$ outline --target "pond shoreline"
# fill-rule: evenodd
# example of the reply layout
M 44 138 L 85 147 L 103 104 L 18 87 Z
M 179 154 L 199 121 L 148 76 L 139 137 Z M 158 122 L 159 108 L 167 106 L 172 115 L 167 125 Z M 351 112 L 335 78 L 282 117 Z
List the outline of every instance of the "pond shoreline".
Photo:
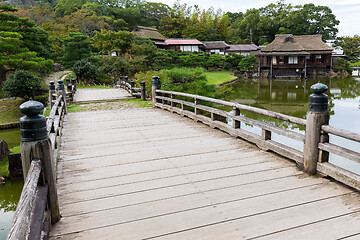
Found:
M 0 130 L 9 129 L 15 128 L 19 128 L 20 127 L 20 123 L 19 122 L 17 123 L 12 123 L 0 125 Z

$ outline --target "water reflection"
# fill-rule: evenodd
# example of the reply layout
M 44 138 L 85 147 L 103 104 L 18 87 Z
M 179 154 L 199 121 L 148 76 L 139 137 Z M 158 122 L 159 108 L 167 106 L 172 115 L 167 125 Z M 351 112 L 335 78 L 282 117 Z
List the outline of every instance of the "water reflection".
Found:
M 238 79 L 236 82 L 220 87 L 217 97 L 226 100 L 240 103 L 305 119 L 308 108 L 309 97 L 311 93 L 310 88 L 314 83 L 320 82 L 326 84 L 329 88 L 328 94 L 329 98 L 329 103 L 330 125 L 351 131 L 360 133 L 360 78 L 349 77 L 345 78 L 327 78 L 302 80 L 254 79 Z M 241 112 L 243 116 L 263 121 L 281 127 L 294 130 L 300 132 L 304 132 L 305 128 L 299 125 L 285 122 L 257 114 L 246 112 Z M 330 162 L 336 164 L 354 172 L 360 174 L 360 164 L 346 160 L 330 153 Z M 335 136 L 330 136 L 330 142 L 360 152 L 360 144 Z M 273 134 L 273 139 L 277 141 L 285 143 L 301 151 L 303 150 L 303 144 L 297 142 L 284 137 Z M 241 127 L 256 134 L 262 133 L 259 128 L 249 125 L 245 125 Z

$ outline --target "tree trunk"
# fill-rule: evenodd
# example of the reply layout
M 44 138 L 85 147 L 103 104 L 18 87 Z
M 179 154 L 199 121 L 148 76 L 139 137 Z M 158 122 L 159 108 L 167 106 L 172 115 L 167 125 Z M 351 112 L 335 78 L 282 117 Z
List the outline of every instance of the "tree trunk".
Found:
M 8 68 L 7 70 L 4 66 L 0 66 L 0 87 L 2 87 L 3 83 L 6 79 L 6 74 L 8 70 Z

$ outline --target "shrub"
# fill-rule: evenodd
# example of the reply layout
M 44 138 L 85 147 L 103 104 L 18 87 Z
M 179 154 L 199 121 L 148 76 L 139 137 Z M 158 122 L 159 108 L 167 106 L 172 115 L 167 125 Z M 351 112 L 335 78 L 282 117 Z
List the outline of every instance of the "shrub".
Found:
M 75 73 L 78 79 L 83 81 L 86 82 L 95 82 L 96 78 L 99 76 L 99 72 L 97 68 L 98 67 L 94 65 L 87 59 L 83 59 L 78 61 L 74 64 L 73 70 Z
M 10 97 L 18 97 L 26 99 L 34 98 L 41 89 L 41 80 L 38 78 L 34 76 L 30 72 L 22 70 L 18 70 L 7 78 L 3 85 L 3 89 L 6 94 Z
M 161 81 L 164 81 L 165 76 L 166 75 L 159 71 L 149 71 L 145 72 L 140 72 L 135 74 L 134 79 L 131 79 L 136 82 L 137 87 L 140 87 L 140 83 L 143 81 L 145 82 L 146 94 L 148 96 L 152 95 L 151 94 L 152 84 L 152 77 L 155 76 L 159 76 Z
M 349 61 L 346 60 L 342 58 L 339 58 L 336 62 L 333 67 L 333 71 L 338 73 L 347 74 L 352 74 L 352 69 L 350 65 Z

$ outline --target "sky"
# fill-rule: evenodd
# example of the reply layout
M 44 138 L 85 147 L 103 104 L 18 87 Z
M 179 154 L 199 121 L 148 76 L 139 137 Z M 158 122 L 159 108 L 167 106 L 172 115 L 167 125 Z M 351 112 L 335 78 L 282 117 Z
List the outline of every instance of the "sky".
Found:
M 338 26 L 339 31 L 337 35 L 340 36 L 354 36 L 355 34 L 360 35 L 360 0 L 292 0 L 285 0 L 285 3 L 290 3 L 293 5 L 303 5 L 307 3 L 312 3 L 316 5 L 327 6 L 332 9 L 333 13 L 340 22 Z M 207 9 L 212 6 L 213 6 L 215 10 L 219 9 L 219 8 L 225 12 L 241 12 L 245 13 L 247 9 L 254 8 L 259 8 L 264 7 L 271 3 L 275 3 L 278 1 L 276 0 L 209 0 L 180 0 L 181 4 L 185 3 L 189 6 L 198 5 L 200 9 Z M 171 7 L 174 4 L 175 0 L 149 0 L 147 1 L 160 2 L 165 3 Z

